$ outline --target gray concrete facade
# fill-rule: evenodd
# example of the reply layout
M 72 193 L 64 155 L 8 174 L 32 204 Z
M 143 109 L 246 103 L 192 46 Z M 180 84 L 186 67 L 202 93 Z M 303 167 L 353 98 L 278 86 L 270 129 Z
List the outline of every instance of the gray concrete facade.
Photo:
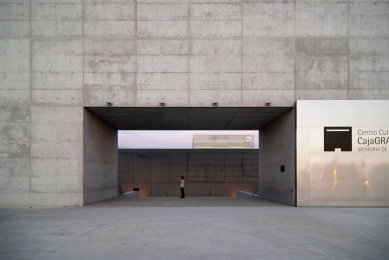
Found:
M 111 176 L 116 155 L 108 152 L 109 161 L 99 169 L 97 176 L 92 176 L 93 160 L 107 154 L 100 151 L 90 152 L 90 148 L 98 149 L 111 146 L 100 143 L 110 140 L 114 144 L 115 131 L 108 130 L 108 123 L 92 119 L 84 109 L 88 107 L 106 107 L 106 102 L 113 102 L 115 108 L 158 108 L 161 102 L 172 108 L 212 108 L 212 102 L 218 102 L 218 108 L 265 108 L 265 102 L 271 102 L 273 108 L 286 108 L 295 106 L 296 100 L 334 99 L 341 100 L 389 99 L 389 3 L 385 0 L 349 0 L 308 2 L 304 0 L 271 1 L 263 0 L 0 0 L 0 206 L 67 206 L 82 205 L 111 194 L 115 177 Z M 239 130 L 250 123 L 242 120 L 233 126 Z M 98 133 L 102 137 L 101 141 L 93 136 Z M 94 128 L 86 124 L 93 121 Z
M 295 173 L 296 165 L 296 141 L 295 132 L 296 126 L 295 119 L 296 121 L 295 108 L 294 110 L 289 111 L 265 127 L 261 129 L 259 139 L 259 193 L 260 197 L 280 202 L 291 205 L 296 205 L 296 177 Z
M 84 143 L 83 147 L 84 151 L 83 178 L 83 204 L 86 205 L 94 202 L 113 197 L 117 195 L 118 175 L 118 149 L 117 131 L 103 122 L 97 117 L 88 111 L 84 109 Z
M 227 150 L 199 149 L 181 149 L 177 150 L 165 149 L 141 149 L 137 150 L 119 149 L 119 159 L 118 182 L 125 192 L 131 191 L 135 188 L 139 188 L 140 196 L 159 196 L 180 197 L 180 189 L 179 182 L 180 176 L 184 176 L 185 180 L 185 195 L 191 197 L 236 197 L 236 190 L 240 190 L 253 193 L 258 187 L 258 150 L 244 150 L 240 149 L 236 150 L 232 149 Z

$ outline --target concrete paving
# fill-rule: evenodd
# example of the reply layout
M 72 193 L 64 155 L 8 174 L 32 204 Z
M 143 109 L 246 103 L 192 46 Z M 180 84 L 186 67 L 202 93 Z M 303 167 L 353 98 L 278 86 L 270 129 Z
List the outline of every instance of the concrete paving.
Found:
M 318 207 L 298 208 L 255 198 L 117 198 L 82 207 L 58 208 L 0 208 L 0 259 L 251 259 L 389 259 L 389 208 L 322 208 Z

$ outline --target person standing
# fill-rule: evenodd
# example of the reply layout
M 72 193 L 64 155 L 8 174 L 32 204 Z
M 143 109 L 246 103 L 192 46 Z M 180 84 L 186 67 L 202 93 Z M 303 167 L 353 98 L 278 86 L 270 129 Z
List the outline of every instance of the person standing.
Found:
M 185 187 L 185 181 L 183 176 L 181 176 L 180 181 L 181 195 L 180 199 L 181 198 L 185 198 L 184 185 Z

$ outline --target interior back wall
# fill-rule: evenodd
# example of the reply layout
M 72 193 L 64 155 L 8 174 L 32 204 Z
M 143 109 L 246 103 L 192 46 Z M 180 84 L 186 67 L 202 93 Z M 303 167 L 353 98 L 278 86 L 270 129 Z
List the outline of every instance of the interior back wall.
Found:
M 258 187 L 258 150 L 215 150 L 211 149 L 201 150 L 184 149 L 176 150 L 169 149 L 141 150 L 137 150 L 119 149 L 119 164 L 118 179 L 119 183 L 125 192 L 131 191 L 135 188 L 140 188 L 140 196 L 165 196 L 166 192 L 170 196 L 180 196 L 180 192 L 179 179 L 181 175 L 185 177 L 185 190 L 186 196 L 191 196 L 204 197 L 208 196 L 211 189 L 211 196 L 226 197 L 235 196 L 237 190 L 241 190 L 249 192 L 254 192 Z

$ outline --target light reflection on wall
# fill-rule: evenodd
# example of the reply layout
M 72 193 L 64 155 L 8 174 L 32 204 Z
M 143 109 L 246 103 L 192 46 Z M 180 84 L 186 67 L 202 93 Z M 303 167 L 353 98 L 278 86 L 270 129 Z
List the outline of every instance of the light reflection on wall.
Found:
M 370 189 L 372 189 L 370 185 L 369 186 L 369 181 L 367 180 L 364 182 L 366 186 Z

